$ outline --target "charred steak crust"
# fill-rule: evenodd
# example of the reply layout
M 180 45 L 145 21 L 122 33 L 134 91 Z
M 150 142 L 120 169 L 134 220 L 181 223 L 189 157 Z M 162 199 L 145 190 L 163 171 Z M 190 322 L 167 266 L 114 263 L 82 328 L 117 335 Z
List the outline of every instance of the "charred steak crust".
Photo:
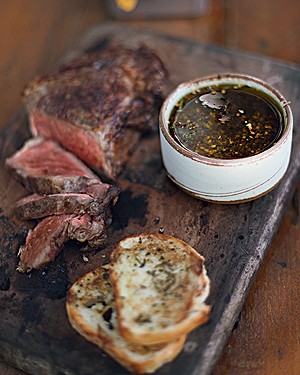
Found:
M 105 211 L 105 206 L 101 202 L 87 194 L 67 193 L 62 194 L 55 194 L 45 195 L 33 194 L 24 198 L 23 198 L 16 202 L 16 211 L 19 217 L 23 220 L 37 219 L 40 218 L 53 215 L 70 214 L 82 214 L 87 213 L 93 216 L 97 216 Z
M 111 46 L 100 51 L 82 56 L 63 65 L 51 72 L 35 79 L 24 89 L 23 96 L 25 103 L 29 109 L 37 106 L 41 110 L 51 115 L 56 116 L 71 123 L 76 126 L 82 126 L 93 129 L 109 126 L 113 127 L 124 126 L 130 126 L 144 130 L 157 128 L 157 122 L 153 115 L 154 110 L 158 115 L 159 107 L 166 93 L 167 72 L 161 60 L 152 50 L 145 46 L 135 49 L 131 49 L 120 46 Z
M 78 58 L 58 68 L 52 72 L 35 79 L 24 89 L 23 98 L 29 114 L 31 130 L 34 136 L 40 135 L 57 141 L 93 168 L 111 177 L 115 177 L 120 172 L 139 140 L 142 132 L 157 129 L 159 108 L 166 94 L 167 80 L 167 73 L 161 60 L 153 51 L 145 46 L 135 49 L 131 49 L 120 46 L 111 46 L 94 53 L 88 54 Z

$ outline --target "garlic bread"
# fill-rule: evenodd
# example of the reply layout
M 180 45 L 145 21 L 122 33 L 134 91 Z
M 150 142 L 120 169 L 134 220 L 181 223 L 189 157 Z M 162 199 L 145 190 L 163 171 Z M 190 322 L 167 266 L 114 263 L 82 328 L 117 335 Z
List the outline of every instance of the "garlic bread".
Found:
M 177 238 L 160 234 L 141 234 L 125 238 L 117 244 L 111 255 L 111 278 L 115 294 L 117 313 L 121 335 L 127 340 L 136 344 L 149 345 L 167 342 L 174 340 L 182 335 L 185 335 L 196 327 L 207 321 L 210 309 L 204 302 L 208 295 L 210 283 L 204 265 L 204 258 L 188 244 Z
M 183 335 L 172 342 L 166 344 L 149 347 L 142 345 L 136 345 L 129 343 L 120 335 L 116 313 L 114 295 L 110 278 L 108 267 L 100 267 L 91 271 L 76 281 L 68 291 L 67 298 L 66 307 L 70 323 L 76 331 L 88 340 L 97 345 L 105 351 L 118 362 L 130 371 L 138 374 L 154 372 L 157 368 L 161 366 L 166 362 L 173 360 L 181 350 L 185 341 L 185 336 Z

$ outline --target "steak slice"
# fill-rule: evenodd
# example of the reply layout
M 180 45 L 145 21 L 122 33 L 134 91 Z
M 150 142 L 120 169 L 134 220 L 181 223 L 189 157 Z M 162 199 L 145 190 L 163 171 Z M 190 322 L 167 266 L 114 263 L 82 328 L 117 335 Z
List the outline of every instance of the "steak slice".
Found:
M 68 223 L 73 216 L 64 215 L 66 216 L 58 216 L 48 217 L 41 221 L 34 229 L 29 231 L 27 236 L 25 245 L 21 246 L 18 253 L 20 260 L 17 270 L 21 272 L 28 272 L 32 269 L 37 269 L 42 268 L 47 264 L 56 258 L 67 239 L 67 233 Z
M 20 260 L 18 271 L 27 272 L 34 268 L 41 268 L 55 258 L 69 239 L 87 243 L 88 248 L 102 247 L 107 238 L 106 229 L 111 223 L 111 217 L 110 206 L 116 202 L 120 190 L 112 185 L 103 183 L 100 179 L 73 154 L 63 149 L 54 141 L 37 138 L 27 141 L 22 149 L 6 160 L 7 166 L 33 194 L 18 201 L 16 209 L 22 219 L 28 219 L 45 217 L 34 229 L 29 231 L 25 243 L 19 250 Z
M 64 244 L 70 239 L 74 239 L 81 242 L 90 241 L 92 247 L 100 247 L 106 240 L 107 236 L 105 231 L 106 225 L 105 215 L 96 218 L 86 214 L 81 216 L 71 215 L 60 215 L 47 217 L 40 221 L 36 227 L 28 232 L 25 245 L 21 246 L 18 253 L 20 260 L 17 270 L 21 272 L 28 272 L 33 269 L 41 269 L 56 258 L 56 257 L 63 248 Z
M 90 179 L 95 179 L 98 177 L 74 155 L 70 152 L 67 151 L 62 148 L 55 142 L 40 137 L 27 140 L 21 149 L 15 153 L 12 157 L 7 159 L 7 165 L 12 168 L 16 169 L 20 175 L 24 174 L 27 179 L 27 175 L 42 176 L 48 175 L 69 177 L 76 176 L 83 176 Z
M 166 92 L 167 72 L 158 56 L 151 50 L 144 46 L 135 49 L 131 49 L 120 46 L 111 46 L 97 52 L 91 53 L 78 58 L 60 67 L 48 74 L 38 77 L 28 84 L 23 93 L 24 103 L 28 110 L 31 130 L 33 135 L 54 139 L 94 169 L 114 178 L 121 170 L 128 159 L 131 152 L 136 147 L 142 132 L 149 130 L 157 129 L 159 109 Z
M 23 220 L 37 219 L 52 215 L 73 214 L 82 214 L 87 213 L 93 216 L 97 216 L 104 212 L 106 208 L 102 203 L 102 202 L 94 198 L 87 194 L 69 193 L 64 193 L 62 194 L 57 194 L 45 195 L 33 194 L 21 199 L 16 202 L 16 211 L 19 217 Z
M 79 216 L 74 216 L 70 221 L 67 229 L 67 233 L 68 239 L 72 239 L 76 240 L 80 242 L 86 242 L 92 241 L 99 238 L 99 237 L 103 238 L 104 231 L 105 231 L 107 226 L 111 223 L 111 218 L 109 214 L 106 218 L 105 212 L 97 217 L 86 214 Z M 109 221 L 109 224 L 106 222 Z
M 22 148 L 6 160 L 6 166 L 23 184 L 29 191 L 39 194 L 76 193 L 82 193 L 87 194 L 96 199 L 104 204 L 115 203 L 120 190 L 115 186 L 104 183 L 86 166 L 74 155 L 60 147 L 55 141 L 38 138 L 34 138 L 26 142 Z

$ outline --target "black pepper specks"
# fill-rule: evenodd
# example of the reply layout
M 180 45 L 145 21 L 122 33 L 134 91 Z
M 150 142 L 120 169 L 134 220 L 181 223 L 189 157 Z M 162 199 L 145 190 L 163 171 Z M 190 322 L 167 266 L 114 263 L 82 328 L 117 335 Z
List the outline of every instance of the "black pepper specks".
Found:
M 270 97 L 252 88 L 241 85 L 220 85 L 213 88 L 205 88 L 200 92 L 190 93 L 180 100 L 174 107 L 169 120 L 170 133 L 176 141 L 185 147 L 199 154 L 220 159 L 235 159 L 255 155 L 267 149 L 277 142 L 283 132 L 283 124 L 282 115 L 278 107 Z

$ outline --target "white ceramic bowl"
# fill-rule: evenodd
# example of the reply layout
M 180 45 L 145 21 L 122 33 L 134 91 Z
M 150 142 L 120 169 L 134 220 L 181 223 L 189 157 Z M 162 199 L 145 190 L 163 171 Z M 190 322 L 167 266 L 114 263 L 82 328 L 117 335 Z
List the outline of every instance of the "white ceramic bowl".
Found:
M 260 79 L 246 75 L 227 73 L 202 78 L 180 84 L 166 99 L 162 106 L 160 114 L 160 138 L 163 163 L 170 179 L 183 190 L 197 198 L 220 203 L 239 203 L 258 198 L 273 189 L 283 177 L 289 164 L 292 141 L 293 118 L 290 106 L 284 97 L 275 89 Z M 268 149 L 256 155 L 237 159 L 218 159 L 200 155 L 183 147 L 173 139 L 169 131 L 168 121 L 173 108 L 177 102 L 187 94 L 197 89 L 221 84 L 238 85 L 246 85 L 257 89 L 271 97 L 282 114 L 284 125 L 284 130 L 278 141 Z

